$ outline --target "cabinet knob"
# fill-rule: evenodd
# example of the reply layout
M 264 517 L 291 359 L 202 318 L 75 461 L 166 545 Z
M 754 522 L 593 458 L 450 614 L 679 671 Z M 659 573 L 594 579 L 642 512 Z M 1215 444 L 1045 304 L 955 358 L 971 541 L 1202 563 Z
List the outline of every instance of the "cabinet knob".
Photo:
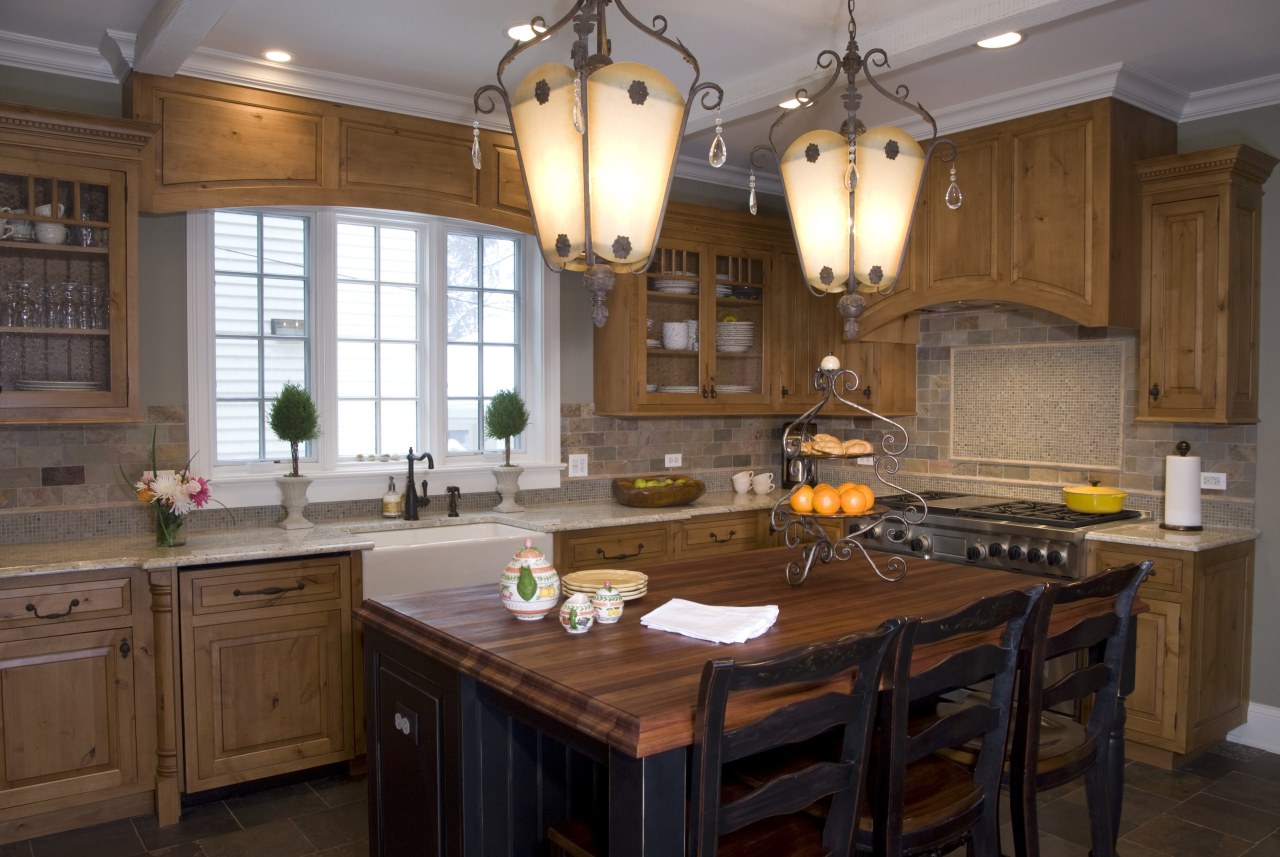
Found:
M 863 395 L 866 399 L 870 400 L 872 397 L 872 389 L 870 385 L 867 385 L 863 391 Z
M 1149 395 L 1152 400 L 1158 401 L 1160 397 L 1161 393 L 1160 387 L 1158 383 L 1154 383 L 1149 389 Z
M 713 383 L 710 388 L 710 397 L 713 399 L 717 398 L 717 394 L 716 389 Z
M 790 393 L 789 389 L 785 385 L 781 387 L 781 396 L 785 399 Z
M 701 389 L 701 395 L 704 399 L 709 397 L 709 392 L 707 387 L 703 386 Z

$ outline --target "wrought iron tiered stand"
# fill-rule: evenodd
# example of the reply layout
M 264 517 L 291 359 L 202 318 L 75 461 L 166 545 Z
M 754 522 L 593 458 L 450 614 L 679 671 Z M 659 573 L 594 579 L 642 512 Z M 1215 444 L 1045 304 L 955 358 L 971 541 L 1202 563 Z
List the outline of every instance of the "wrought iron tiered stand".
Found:
M 823 394 L 818 402 L 789 425 L 783 435 L 784 459 L 801 454 L 802 438 L 798 428 L 807 424 L 834 398 L 854 411 L 850 416 L 867 416 L 889 425 L 881 431 L 879 451 L 873 453 L 876 479 L 882 484 L 914 499 L 898 511 L 875 507 L 857 515 L 821 515 L 795 512 L 790 505 L 791 496 L 802 486 L 796 485 L 776 503 L 771 512 L 771 530 L 783 533 L 785 545 L 792 548 L 803 545 L 803 562 L 791 561 L 786 568 L 786 581 L 794 586 L 802 585 L 816 562 L 847 561 L 859 552 L 879 577 L 890 582 L 902 579 L 907 574 L 907 561 L 896 554 L 884 562 L 884 570 L 869 554 L 858 537 L 875 527 L 889 526 L 887 537 L 894 542 L 904 541 L 910 524 L 920 524 L 927 512 L 927 504 L 920 495 L 894 482 L 892 478 L 899 468 L 899 458 L 908 446 L 907 432 L 902 425 L 851 400 L 861 389 L 859 377 L 853 370 L 841 368 L 839 359 L 829 354 L 814 373 L 814 386 Z M 833 541 L 822 524 L 823 520 L 838 519 L 842 522 L 856 517 L 867 519 L 860 527 Z M 816 455 L 817 459 L 835 457 Z

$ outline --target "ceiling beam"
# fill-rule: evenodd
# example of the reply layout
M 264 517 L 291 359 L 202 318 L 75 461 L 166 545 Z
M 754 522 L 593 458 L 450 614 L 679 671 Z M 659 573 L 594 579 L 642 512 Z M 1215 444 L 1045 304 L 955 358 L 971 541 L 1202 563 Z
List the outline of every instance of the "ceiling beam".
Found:
M 137 71 L 160 76 L 170 77 L 178 73 L 184 62 L 194 53 L 208 33 L 236 0 L 158 0 L 138 33 L 134 53 L 133 67 Z

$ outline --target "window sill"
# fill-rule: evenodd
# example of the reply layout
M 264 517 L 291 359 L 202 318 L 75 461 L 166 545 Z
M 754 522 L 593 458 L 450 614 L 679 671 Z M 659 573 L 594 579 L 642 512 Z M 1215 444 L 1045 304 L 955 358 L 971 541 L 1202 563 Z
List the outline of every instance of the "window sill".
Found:
M 335 502 L 379 499 L 386 492 L 389 476 L 395 476 L 397 491 L 404 492 L 408 465 L 402 461 L 355 465 L 347 469 L 324 472 L 309 471 L 304 465 L 302 472 L 313 480 L 308 491 L 308 502 Z M 275 478 L 285 475 L 283 470 L 277 472 L 215 477 L 212 481 L 212 496 L 225 507 L 233 508 L 278 505 L 281 501 Z M 415 462 L 415 481 L 428 480 L 428 495 L 444 495 L 446 485 L 456 485 L 466 494 L 492 492 L 496 490 L 492 469 L 500 463 L 496 460 L 464 464 L 455 464 L 427 470 L 424 462 Z M 560 476 L 566 465 L 559 463 L 517 463 L 525 467 L 520 484 L 521 490 L 555 488 L 560 487 Z

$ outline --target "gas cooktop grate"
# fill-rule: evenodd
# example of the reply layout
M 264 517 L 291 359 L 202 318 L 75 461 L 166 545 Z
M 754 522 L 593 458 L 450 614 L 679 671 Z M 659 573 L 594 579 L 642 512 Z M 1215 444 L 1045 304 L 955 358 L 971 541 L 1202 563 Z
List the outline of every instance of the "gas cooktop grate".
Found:
M 961 517 L 1075 528 L 1139 517 L 1141 513 L 1135 510 L 1124 510 L 1111 514 L 1093 514 L 1074 511 L 1061 504 L 1032 501 L 1010 501 L 947 511 L 949 515 Z

